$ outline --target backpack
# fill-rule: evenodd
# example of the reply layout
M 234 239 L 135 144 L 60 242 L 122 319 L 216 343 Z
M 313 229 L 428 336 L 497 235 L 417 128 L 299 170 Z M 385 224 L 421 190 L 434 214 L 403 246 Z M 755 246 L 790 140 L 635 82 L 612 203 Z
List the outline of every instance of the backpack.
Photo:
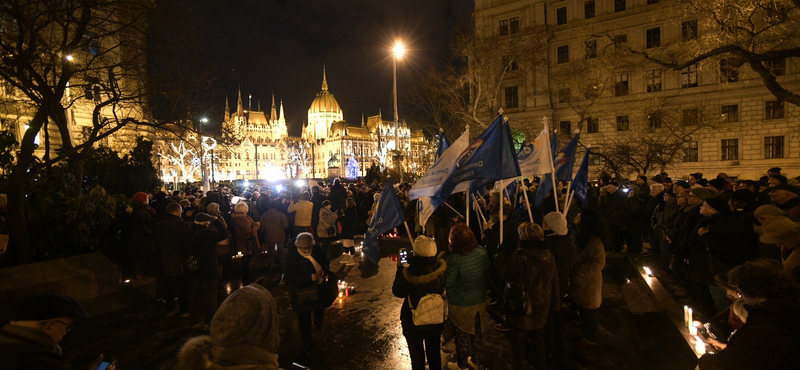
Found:
M 411 300 L 409 296 L 409 306 L 411 309 L 413 322 L 415 326 L 442 324 L 447 317 L 448 313 L 447 306 L 441 294 L 427 294 L 420 299 L 415 309 L 411 304 Z

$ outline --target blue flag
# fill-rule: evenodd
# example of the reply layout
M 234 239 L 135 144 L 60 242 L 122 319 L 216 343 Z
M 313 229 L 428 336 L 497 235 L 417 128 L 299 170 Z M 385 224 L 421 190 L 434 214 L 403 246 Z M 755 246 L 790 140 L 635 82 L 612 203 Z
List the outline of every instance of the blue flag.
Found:
M 493 181 L 512 178 L 520 176 L 520 170 L 513 143 L 510 128 L 501 115 L 474 141 L 459 156 L 454 169 L 442 186 L 432 198 L 433 204 L 437 206 L 442 204 L 452 192 L 458 184 L 467 181 L 482 179 L 489 179 Z
M 436 159 L 440 158 L 445 151 L 449 148 L 450 144 L 450 143 L 444 132 L 442 131 L 440 135 L 439 143 L 438 143 L 436 155 Z
M 572 176 L 575 159 L 575 156 L 579 140 L 579 134 L 576 134 L 563 150 L 555 157 L 553 161 L 556 178 L 557 181 L 568 181 L 572 180 Z
M 551 173 L 547 173 L 546 175 L 542 177 L 534 195 L 532 201 L 533 207 L 539 207 L 547 196 L 550 194 L 553 188 L 552 175 Z
M 378 250 L 378 237 L 382 234 L 405 222 L 401 204 L 395 192 L 391 178 L 388 178 L 384 186 L 384 189 L 378 201 L 378 205 L 376 210 L 372 217 L 372 221 L 369 226 L 365 238 L 364 252 L 371 261 L 378 266 L 379 255 Z M 410 234 L 409 238 L 414 238 Z
M 581 163 L 577 172 L 570 186 L 571 191 L 575 191 L 575 196 L 583 207 L 586 203 L 587 194 L 588 188 L 588 171 L 590 150 L 591 149 L 587 148 Z

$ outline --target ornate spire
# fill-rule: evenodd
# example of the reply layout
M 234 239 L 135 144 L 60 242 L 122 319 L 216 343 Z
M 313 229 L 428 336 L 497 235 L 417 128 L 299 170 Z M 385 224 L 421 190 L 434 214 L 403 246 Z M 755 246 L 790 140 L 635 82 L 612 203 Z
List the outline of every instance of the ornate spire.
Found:
M 273 92 L 272 97 L 272 101 L 270 118 L 269 119 L 271 124 L 273 124 L 277 123 L 278 118 L 277 111 L 275 103 L 275 97 Z
M 279 118 L 279 122 L 285 122 L 284 110 L 282 100 L 280 102 L 280 107 Z
M 261 111 L 260 99 L 258 99 L 257 102 L 257 111 L 261 112 L 262 110 Z
M 242 116 L 243 116 L 243 105 L 241 95 L 241 89 L 239 86 L 238 94 L 237 111 L 237 115 Z
M 224 120 L 225 122 L 229 121 L 230 117 L 229 100 L 227 95 L 226 93 L 225 104 L 225 111 Z
M 326 76 L 326 69 L 324 63 L 323 66 L 323 78 L 322 87 L 322 91 L 328 91 L 328 86 Z

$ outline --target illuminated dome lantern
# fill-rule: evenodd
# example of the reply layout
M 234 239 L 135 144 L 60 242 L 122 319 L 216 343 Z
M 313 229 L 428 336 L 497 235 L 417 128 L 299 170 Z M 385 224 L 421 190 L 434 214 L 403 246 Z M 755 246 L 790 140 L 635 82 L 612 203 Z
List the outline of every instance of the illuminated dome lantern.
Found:
M 339 104 L 334 97 L 329 91 L 326 76 L 325 68 L 323 66 L 323 81 L 321 90 L 311 104 L 308 113 L 308 125 L 305 134 L 306 138 L 311 140 L 316 139 L 326 138 L 331 124 L 343 120 L 343 114 Z

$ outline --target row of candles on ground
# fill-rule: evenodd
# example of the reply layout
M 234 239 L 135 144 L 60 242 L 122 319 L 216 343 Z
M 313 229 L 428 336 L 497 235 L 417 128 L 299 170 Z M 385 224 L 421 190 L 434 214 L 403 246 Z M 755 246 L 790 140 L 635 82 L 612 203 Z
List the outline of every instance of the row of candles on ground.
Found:
M 690 336 L 692 336 L 695 340 L 695 346 L 694 350 L 698 355 L 702 355 L 706 353 L 706 346 L 704 341 L 698 334 L 698 328 L 703 325 L 701 322 L 693 320 L 693 309 L 687 306 L 684 306 L 684 324 L 687 328 Z

